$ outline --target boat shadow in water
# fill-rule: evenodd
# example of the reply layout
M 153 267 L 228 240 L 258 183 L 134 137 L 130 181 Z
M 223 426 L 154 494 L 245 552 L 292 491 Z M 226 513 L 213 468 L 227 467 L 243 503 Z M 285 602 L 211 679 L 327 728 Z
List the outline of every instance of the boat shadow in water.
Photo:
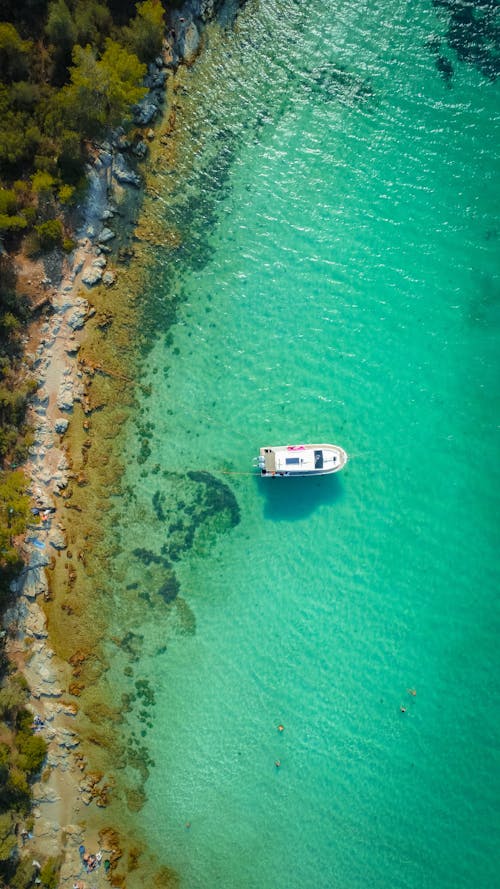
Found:
M 341 478 L 335 474 L 311 478 L 303 477 L 294 479 L 268 478 L 257 477 L 256 482 L 259 494 L 264 499 L 264 518 L 279 521 L 293 521 L 303 519 L 314 512 L 317 508 L 328 505 L 332 505 L 343 497 L 344 490 Z

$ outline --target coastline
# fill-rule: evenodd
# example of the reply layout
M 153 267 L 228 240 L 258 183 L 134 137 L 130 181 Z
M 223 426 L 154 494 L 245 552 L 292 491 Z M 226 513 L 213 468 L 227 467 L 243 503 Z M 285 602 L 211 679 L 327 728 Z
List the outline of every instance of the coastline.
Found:
M 135 257 L 131 240 L 149 242 L 147 227 L 138 217 L 146 194 L 153 191 L 142 167 L 142 178 L 128 166 L 122 152 L 124 133 L 118 132 L 112 142 L 97 149 L 89 173 L 89 187 L 76 237 L 78 247 L 63 264 L 60 282 L 42 276 L 41 264 L 21 264 L 18 269 L 19 287 L 29 293 L 35 307 L 43 308 L 46 317 L 32 322 L 26 341 L 25 362 L 39 386 L 29 408 L 35 439 L 25 468 L 34 509 L 40 510 L 20 547 L 26 566 L 13 585 L 16 600 L 3 616 L 8 635 L 8 652 L 28 681 L 31 694 L 29 702 L 37 727 L 49 746 L 44 771 L 33 786 L 33 826 L 28 840 L 18 844 L 30 857 L 60 861 L 59 886 L 87 885 L 80 849 L 100 850 L 108 867 L 100 867 L 91 874 L 95 886 L 108 875 L 113 885 L 125 885 L 125 874 L 114 872 L 126 846 L 108 819 L 104 823 L 95 814 L 108 806 L 110 786 L 82 738 L 78 722 L 79 700 L 92 647 L 78 648 L 78 631 L 66 636 L 67 625 L 60 628 L 56 609 L 62 608 L 65 618 L 81 617 L 83 642 L 88 634 L 92 604 L 86 617 L 66 602 L 66 593 L 72 593 L 86 559 L 83 550 L 71 552 L 86 500 L 92 495 L 92 469 L 101 474 L 106 461 L 100 456 L 85 470 L 94 442 L 93 413 L 120 390 L 115 411 L 133 403 L 132 387 L 127 392 L 121 381 L 134 382 L 126 363 L 131 360 L 128 338 L 137 320 L 135 299 L 126 283 L 144 273 L 148 259 Z M 152 113 L 145 96 L 142 147 L 134 154 L 154 167 L 154 142 L 164 121 L 169 136 L 176 124 L 171 92 L 178 64 L 192 62 L 202 46 L 192 7 L 177 11 L 169 24 L 171 41 L 162 64 L 148 74 L 157 99 L 161 89 L 168 101 L 158 100 Z M 101 350 L 103 334 L 113 325 L 114 343 L 108 352 Z M 208 21 L 216 15 L 215 3 L 202 4 Z M 159 886 L 177 879 L 162 868 Z M 114 463 L 109 478 L 115 481 L 121 468 Z M 109 396 L 103 399 L 98 386 L 105 386 Z M 122 337 L 123 355 L 114 348 Z M 96 641 L 106 630 L 95 627 Z
M 44 771 L 33 787 L 34 821 L 29 853 L 35 858 L 64 856 L 60 874 L 60 885 L 71 885 L 83 875 L 78 847 L 82 842 L 97 849 L 103 846 L 96 834 L 81 823 L 83 803 L 89 804 L 94 797 L 92 780 L 84 777 L 85 760 L 78 751 L 80 743 L 74 724 L 78 707 L 68 690 L 71 680 L 71 667 L 55 653 L 43 604 L 48 602 L 52 595 L 47 574 L 56 558 L 67 552 L 64 496 L 72 475 L 72 440 L 67 431 L 75 422 L 75 408 L 78 403 L 86 413 L 90 411 L 88 388 L 78 357 L 83 342 L 89 333 L 87 323 L 96 313 L 90 286 L 83 280 L 94 268 L 102 275 L 102 248 L 109 238 L 110 220 L 132 200 L 135 204 L 140 192 L 129 197 L 124 186 L 116 185 L 110 191 L 108 169 L 97 156 L 91 175 L 91 186 L 82 211 L 82 225 L 77 234 L 78 247 L 68 262 L 60 284 L 52 290 L 50 297 L 50 316 L 43 322 L 34 322 L 30 331 L 25 358 L 40 387 L 30 405 L 30 419 L 34 432 L 34 442 L 25 470 L 34 507 L 47 516 L 46 521 L 33 522 L 20 546 L 26 566 L 13 586 L 16 602 L 5 612 L 4 623 L 9 632 L 7 651 L 26 677 L 31 693 L 30 708 L 48 745 L 48 754 Z M 116 272 L 108 271 L 107 287 L 114 285 Z M 112 857 L 113 844 L 102 849 Z

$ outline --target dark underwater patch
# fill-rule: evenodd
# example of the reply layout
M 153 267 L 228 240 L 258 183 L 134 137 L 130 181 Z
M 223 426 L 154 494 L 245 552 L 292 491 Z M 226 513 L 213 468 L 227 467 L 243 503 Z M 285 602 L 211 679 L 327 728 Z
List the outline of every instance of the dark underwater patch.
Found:
M 304 81 L 305 85 L 312 85 L 314 92 L 321 92 L 323 98 L 337 101 L 343 105 L 350 106 L 372 98 L 374 94 L 373 88 L 368 81 L 356 73 L 332 63 L 319 66 L 308 73 L 307 77 Z
M 167 565 L 177 562 L 193 547 L 198 534 L 203 530 L 209 536 L 226 532 L 240 522 L 240 510 L 235 496 L 230 487 L 209 473 L 192 471 L 183 476 L 164 474 L 169 483 L 168 491 L 158 496 L 157 501 L 161 506 L 165 521 L 171 520 L 168 525 L 168 537 L 160 549 Z
M 453 67 L 451 62 L 445 57 L 439 54 L 436 60 L 436 67 L 446 83 L 450 85 L 453 74 Z
M 134 556 L 142 561 L 147 566 L 154 564 L 161 565 L 166 568 L 170 568 L 170 562 L 164 556 L 158 555 L 151 550 L 144 548 L 136 548 L 131 552 Z
M 169 603 L 176 599 L 180 589 L 180 584 L 177 577 L 173 571 L 169 571 L 163 582 L 157 591 L 159 596 L 167 603 Z
M 142 635 L 129 631 L 120 639 L 115 640 L 121 649 L 134 661 L 138 660 L 143 646 L 144 638 Z
M 487 78 L 494 80 L 500 75 L 500 23 L 499 18 L 500 8 L 498 0 L 433 0 L 434 6 L 446 11 L 449 17 L 446 37 L 449 47 L 454 50 L 459 60 L 475 67 Z
M 152 503 L 155 514 L 159 521 L 164 522 L 165 520 L 165 515 L 162 504 L 163 498 L 161 493 L 158 489 L 154 494 L 152 498 Z

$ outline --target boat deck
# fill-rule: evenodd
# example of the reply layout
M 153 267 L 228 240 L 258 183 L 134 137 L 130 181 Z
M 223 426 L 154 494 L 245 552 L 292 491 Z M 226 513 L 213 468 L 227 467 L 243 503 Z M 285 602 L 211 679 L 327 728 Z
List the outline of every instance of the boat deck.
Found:
M 292 476 L 326 474 L 335 472 L 342 468 L 347 461 L 347 456 L 344 450 L 338 446 L 326 444 L 308 444 L 306 445 L 293 445 L 273 447 L 264 447 L 260 449 L 260 466 L 262 475 L 272 475 Z

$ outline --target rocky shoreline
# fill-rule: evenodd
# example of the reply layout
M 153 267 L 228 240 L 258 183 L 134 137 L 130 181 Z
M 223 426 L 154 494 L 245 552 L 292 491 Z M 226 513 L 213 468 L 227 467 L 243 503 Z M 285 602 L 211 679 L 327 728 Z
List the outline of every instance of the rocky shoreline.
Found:
M 142 177 L 136 163 L 148 155 L 148 145 L 155 138 L 154 121 L 161 117 L 165 105 L 168 79 L 180 63 L 190 64 L 201 49 L 203 25 L 221 13 L 233 18 L 240 3 L 222 3 L 215 0 L 192 0 L 184 7 L 171 13 L 163 55 L 150 65 L 145 83 L 149 92 L 134 110 L 134 122 L 141 135 L 130 142 L 122 129 L 115 132 L 107 143 L 95 147 L 88 171 L 88 190 L 76 235 L 77 247 L 67 259 L 54 261 L 55 274 L 49 275 L 41 265 L 20 261 L 18 272 L 19 287 L 29 292 L 34 309 L 42 309 L 46 317 L 34 322 L 26 341 L 25 364 L 39 386 L 29 408 L 34 440 L 25 469 L 32 501 L 33 522 L 19 545 L 25 567 L 13 585 L 14 601 L 2 620 L 8 635 L 7 652 L 26 678 L 31 692 L 30 705 L 34 718 L 34 728 L 48 743 L 48 755 L 44 771 L 33 787 L 33 829 L 20 832 L 19 853 L 41 858 L 63 858 L 58 885 L 85 887 L 89 874 L 82 857 L 82 846 L 98 850 L 107 866 L 92 869 L 92 886 L 101 885 L 120 853 L 113 830 L 97 835 L 85 825 L 85 808 L 92 802 L 106 806 L 106 787 L 99 776 L 88 771 L 86 760 L 78 751 L 80 741 L 73 725 L 78 706 L 66 692 L 71 682 L 71 666 L 56 657 L 50 646 L 46 615 L 42 603 L 51 597 L 46 571 L 67 548 L 64 515 L 64 493 L 72 476 L 72 459 L 64 440 L 75 404 L 79 403 L 85 413 L 90 412 L 86 376 L 78 359 L 87 321 L 95 312 L 87 297 L 97 284 L 112 288 L 117 280 L 119 260 L 127 259 L 127 251 L 116 249 L 118 227 L 134 227 L 134 213 L 127 213 L 127 207 L 139 208 L 142 200 Z

